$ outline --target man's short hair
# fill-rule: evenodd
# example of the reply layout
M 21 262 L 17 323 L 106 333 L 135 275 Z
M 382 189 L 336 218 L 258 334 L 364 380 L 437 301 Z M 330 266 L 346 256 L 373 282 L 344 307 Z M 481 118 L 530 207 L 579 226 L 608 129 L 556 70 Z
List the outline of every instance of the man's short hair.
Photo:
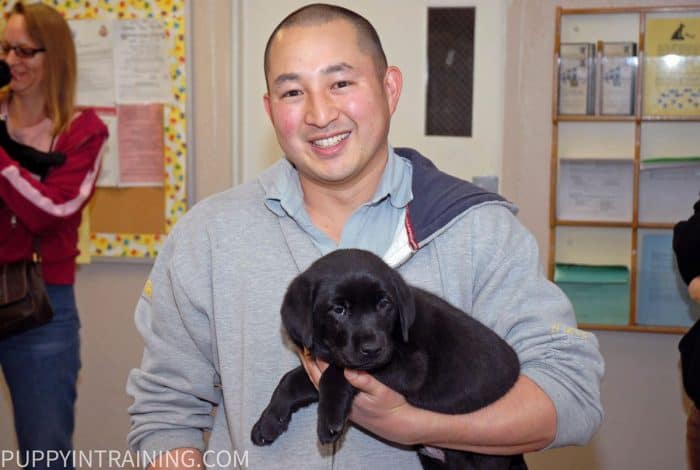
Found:
M 357 39 L 360 50 L 372 56 L 378 75 L 382 77 L 387 67 L 387 60 L 377 32 L 370 22 L 360 15 L 348 9 L 339 6 L 319 3 L 314 3 L 300 8 L 291 13 L 280 22 L 273 31 L 267 42 L 264 55 L 264 70 L 266 82 L 269 69 L 269 59 L 271 46 L 274 38 L 279 31 L 286 28 L 296 26 L 313 26 L 322 25 L 335 20 L 342 19 L 348 21 L 354 26 L 357 33 Z

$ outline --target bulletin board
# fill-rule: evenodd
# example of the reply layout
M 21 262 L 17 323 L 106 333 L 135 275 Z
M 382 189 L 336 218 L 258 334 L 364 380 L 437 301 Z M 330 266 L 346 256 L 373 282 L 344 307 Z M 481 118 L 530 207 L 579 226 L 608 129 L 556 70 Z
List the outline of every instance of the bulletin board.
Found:
M 163 106 L 163 185 L 154 187 L 98 187 L 86 211 L 89 222 L 89 253 L 91 257 L 100 257 L 128 259 L 151 259 L 156 257 L 169 231 L 187 209 L 187 105 L 186 36 L 185 24 L 189 2 L 185 0 L 41 0 L 56 9 L 68 20 L 108 19 L 113 20 L 154 19 L 161 23 L 165 32 L 168 70 L 172 95 Z M 13 5 L 14 1 L 2 1 L 2 7 L 7 13 Z

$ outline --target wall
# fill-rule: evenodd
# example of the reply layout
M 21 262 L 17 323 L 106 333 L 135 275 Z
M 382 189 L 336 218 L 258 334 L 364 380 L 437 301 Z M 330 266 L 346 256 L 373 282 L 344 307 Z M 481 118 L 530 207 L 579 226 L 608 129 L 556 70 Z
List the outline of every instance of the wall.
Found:
M 596 332 L 606 361 L 606 373 L 602 386 L 602 396 L 607 415 L 599 432 L 591 444 L 585 447 L 560 449 L 531 456 L 527 460 L 537 469 L 650 469 L 685 469 L 684 435 L 686 407 L 681 389 L 677 347 L 679 335 L 668 335 L 610 332 Z M 551 101 L 555 16 L 555 8 L 665 5 L 671 3 L 662 1 L 538 0 L 521 0 L 509 2 L 507 25 L 507 55 L 506 70 L 503 174 L 505 195 L 517 203 L 521 210 L 519 217 L 535 234 L 545 263 L 549 239 L 549 166 L 551 138 Z M 677 2 L 686 5 L 700 5 L 697 0 Z
M 505 36 L 501 33 L 505 28 L 505 0 L 401 0 L 401 8 L 397 8 L 395 1 L 351 0 L 336 0 L 335 3 L 352 8 L 376 23 L 389 63 L 399 66 L 403 73 L 404 83 L 402 95 L 391 126 L 390 142 L 397 145 L 432 150 L 437 166 L 466 179 L 478 175 L 501 175 L 502 145 L 504 44 Z M 426 66 L 425 47 L 427 25 L 426 6 L 476 6 L 474 98 L 474 125 L 472 138 L 424 136 Z M 236 143 L 239 154 L 240 181 L 248 181 L 283 155 L 262 105 L 262 97 L 266 90 L 263 78 L 263 54 L 265 45 L 271 31 L 287 14 L 308 2 L 304 0 L 242 0 L 237 18 L 241 41 L 235 53 L 240 65 L 238 88 L 241 120 L 234 123 L 234 131 L 239 137 Z
M 559 449 L 528 456 L 531 468 L 545 470 L 563 469 L 614 470 L 631 468 L 652 470 L 684 468 L 683 434 L 685 411 L 677 366 L 677 335 L 667 335 L 597 332 L 608 369 L 601 389 L 607 416 L 599 433 L 589 446 Z M 548 241 L 548 205 L 551 79 L 555 0 L 510 0 L 507 5 L 506 45 L 508 49 L 505 77 L 503 163 L 504 193 L 521 207 L 520 218 L 536 235 L 544 254 Z M 80 379 L 75 444 L 78 449 L 124 449 L 128 424 L 126 409 L 130 401 L 124 391 L 125 375 L 140 362 L 142 343 L 133 326 L 133 308 L 149 270 L 149 265 L 112 263 L 94 263 L 80 269 L 76 286 L 79 308 L 82 316 L 83 366 Z M 229 0 L 197 0 L 192 16 L 194 38 L 192 91 L 195 101 L 193 116 L 195 137 L 189 145 L 195 156 L 196 200 L 230 186 L 234 172 L 239 179 L 243 171 L 232 158 L 234 141 L 229 130 L 234 128 L 229 103 L 241 101 L 240 93 L 231 87 L 232 77 L 238 77 L 230 58 L 241 51 L 239 31 L 232 31 L 232 9 L 238 6 Z M 15 448 L 6 390 L 0 393 L 0 449 Z M 660 4 L 664 1 L 582 1 L 562 3 L 566 7 Z M 228 46 L 238 40 L 236 48 Z

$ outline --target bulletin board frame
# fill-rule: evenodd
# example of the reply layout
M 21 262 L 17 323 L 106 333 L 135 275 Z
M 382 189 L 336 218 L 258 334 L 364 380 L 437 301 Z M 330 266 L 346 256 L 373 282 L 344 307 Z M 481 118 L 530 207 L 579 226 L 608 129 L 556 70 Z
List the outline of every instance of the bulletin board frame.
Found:
M 58 11 L 68 20 L 111 19 L 115 20 L 148 19 L 160 20 L 165 30 L 168 55 L 168 65 L 172 91 L 170 102 L 163 104 L 164 160 L 163 186 L 156 188 L 96 188 L 95 196 L 85 210 L 92 221 L 95 211 L 102 211 L 101 215 L 116 221 L 111 230 L 100 231 L 98 227 L 89 230 L 89 256 L 97 260 L 153 260 L 160 250 L 169 232 L 189 207 L 188 174 L 190 158 L 187 145 L 191 127 L 188 121 L 189 98 L 187 80 L 190 75 L 188 56 L 189 38 L 190 0 L 40 0 Z M 154 226 L 152 212 L 144 209 L 164 210 L 163 216 L 157 218 L 159 226 Z M 15 1 L 2 2 L 5 12 L 10 11 Z

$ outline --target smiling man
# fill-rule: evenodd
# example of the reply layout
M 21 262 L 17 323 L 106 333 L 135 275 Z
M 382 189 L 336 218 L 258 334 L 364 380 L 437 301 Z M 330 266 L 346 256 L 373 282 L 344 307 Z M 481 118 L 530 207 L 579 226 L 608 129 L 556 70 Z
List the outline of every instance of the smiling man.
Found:
M 146 344 L 142 366 L 131 374 L 127 390 L 134 398 L 130 446 L 147 452 L 170 451 L 169 458 L 156 463 L 156 468 L 178 468 L 178 455 L 193 455 L 213 467 L 228 466 L 206 456 L 246 452 L 249 464 L 263 469 L 328 468 L 332 461 L 335 469 L 378 468 L 421 468 L 415 453 L 405 445 L 426 444 L 493 454 L 515 454 L 553 446 L 584 444 L 593 434 L 603 419 L 598 386 L 604 366 L 594 335 L 577 330 L 572 309 L 564 294 L 541 274 L 535 238 L 514 218 L 512 205 L 495 195 L 445 174 L 413 149 L 394 149 L 388 142 L 389 125 L 402 92 L 401 70 L 388 65 L 376 31 L 364 18 L 344 8 L 318 4 L 305 7 L 287 16 L 273 32 L 265 50 L 266 110 L 285 156 L 254 183 L 239 186 L 196 205 L 173 230 L 150 275 L 150 288 L 137 305 L 136 322 Z M 472 315 L 506 340 L 518 354 L 522 376 L 503 398 L 481 410 L 465 415 L 444 415 L 412 407 L 402 396 L 363 372 L 346 371 L 347 378 L 360 392 L 354 401 L 349 428 L 337 451 L 317 444 L 315 405 L 297 411 L 286 433 L 271 446 L 258 449 L 250 443 L 250 431 L 282 374 L 301 360 L 281 331 L 279 309 L 287 284 L 319 257 L 336 249 L 353 247 L 372 251 L 400 271 L 407 282 L 431 291 Z M 323 365 L 300 355 L 311 380 L 318 383 Z M 202 430 L 212 430 L 205 445 Z
M 278 140 L 288 160 L 296 169 L 303 194 L 305 208 L 313 223 L 337 243 L 340 239 L 343 227 L 354 211 L 372 198 L 388 160 L 389 147 L 387 139 L 390 119 L 397 106 L 402 84 L 402 75 L 397 67 L 388 67 L 381 46 L 371 39 L 373 33 L 358 34 L 358 26 L 344 19 L 331 21 L 324 16 L 317 16 L 311 8 L 276 29 L 270 39 L 265 52 L 265 69 L 268 91 L 264 98 L 265 108 L 275 129 Z

